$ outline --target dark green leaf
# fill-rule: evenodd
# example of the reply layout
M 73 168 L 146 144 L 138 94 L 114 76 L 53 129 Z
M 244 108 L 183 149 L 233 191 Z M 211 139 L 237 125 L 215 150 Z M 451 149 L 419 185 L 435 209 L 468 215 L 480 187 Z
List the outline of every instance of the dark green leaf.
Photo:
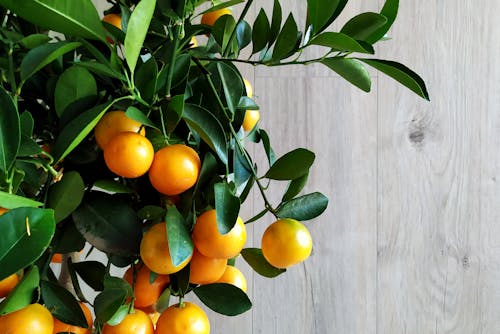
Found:
M 142 124 L 153 128 L 158 129 L 154 123 L 140 110 L 133 106 L 131 106 L 127 108 L 126 112 L 126 116 Z
M 98 249 L 107 253 L 123 256 L 130 256 L 138 254 L 140 241 L 142 236 L 141 224 L 134 210 L 126 203 L 114 196 L 98 192 L 94 192 L 85 198 L 79 208 L 73 212 L 73 217 L 76 227 L 89 243 Z
M 97 320 L 99 323 L 103 324 L 113 317 L 120 308 L 124 303 L 126 299 L 127 295 L 127 291 L 123 289 L 117 288 L 113 288 L 111 289 L 107 289 L 102 292 L 96 296 L 94 303 L 94 309 Z
M 147 101 L 151 101 L 157 89 L 158 65 L 154 57 L 150 57 L 146 62 L 141 64 L 138 68 L 135 74 L 134 79 L 136 87 L 139 91 L 143 99 Z
M 76 65 L 85 68 L 90 71 L 98 75 L 117 79 L 124 81 L 126 80 L 124 76 L 119 72 L 115 70 L 111 67 L 101 63 L 99 63 L 95 61 L 84 61 L 80 62 L 77 62 Z
M 241 185 L 245 183 L 252 175 L 252 166 L 250 166 L 245 157 L 238 147 L 235 147 L 233 157 L 233 165 L 234 181 L 237 188 Z
M 262 50 L 267 44 L 269 42 L 271 29 L 269 21 L 265 11 L 261 8 L 259 13 L 253 25 L 252 36 L 253 51 L 252 52 L 253 54 L 258 52 Z
M 67 219 L 64 223 L 59 225 L 60 228 L 57 229 L 55 239 L 57 238 L 57 242 L 55 244 L 53 243 L 55 253 L 60 253 L 64 254 L 72 252 L 78 252 L 82 250 L 85 246 L 85 240 L 76 228 L 74 223 L 71 219 Z
M 429 97 L 425 83 L 421 77 L 413 71 L 405 66 L 399 63 L 393 61 L 374 59 L 358 59 L 384 73 L 397 81 L 414 92 L 418 95 L 427 100 L 429 100 Z
M 287 271 L 283 269 L 276 268 L 267 262 L 262 253 L 262 250 L 258 248 L 246 248 L 241 251 L 241 254 L 245 260 L 254 270 L 256 272 L 264 277 L 273 278 Z
M 381 27 L 375 31 L 368 37 L 364 40 L 372 44 L 382 39 L 389 30 L 394 22 L 397 16 L 399 4 L 399 0 L 386 0 L 380 14 L 384 16 L 388 21 Z
M 343 27 L 340 32 L 345 34 L 357 40 L 363 40 L 367 39 L 381 28 L 384 27 L 387 22 L 387 18 L 377 13 L 367 12 L 358 15 L 349 20 Z
M 342 33 L 332 32 L 325 32 L 310 40 L 309 44 L 325 46 L 339 51 L 357 52 L 364 53 L 374 54 L 374 48 L 369 44 L 365 43 L 361 43 L 350 37 Z
M 312 26 L 312 34 L 313 36 L 320 32 L 324 30 L 330 25 L 334 18 L 333 17 L 339 4 L 339 0 L 331 0 L 327 1 L 321 0 L 307 0 L 307 6 L 308 20 Z
M 237 106 L 243 93 L 243 86 L 242 81 L 239 74 L 230 66 L 222 62 L 218 62 L 217 65 L 218 72 L 221 80 L 224 92 L 225 99 L 227 103 L 229 109 L 232 115 L 234 115 Z
M 82 310 L 74 296 L 66 289 L 59 285 L 48 281 L 42 280 L 40 285 L 42 297 L 45 305 L 54 316 L 55 317 L 65 323 L 78 326 L 79 327 L 88 328 L 87 322 Z
M 334 57 L 330 58 L 326 58 L 320 62 L 325 65 L 345 79 L 357 87 L 366 92 L 369 92 L 371 89 L 371 81 L 369 72 L 366 69 L 360 62 L 355 59 L 347 58 L 339 58 Z
M 18 208 L 9 211 L 0 216 L 0 231 L 2 231 L 2 238 L 0 238 L 0 280 L 28 266 L 38 259 L 49 245 L 55 230 L 55 226 L 53 210 L 48 209 L 26 208 Z
M 239 288 L 233 285 L 225 283 L 212 283 L 214 284 L 200 285 L 193 290 L 199 299 L 207 306 L 214 311 L 224 315 L 233 316 L 241 314 L 249 310 L 252 305 L 247 295 Z
M 221 234 L 227 234 L 234 226 L 238 218 L 239 211 L 240 207 L 240 202 L 238 197 L 233 194 L 228 184 L 226 183 L 219 183 L 214 185 L 215 198 L 216 220 L 218 229 Z
M 194 246 L 190 235 L 186 229 L 186 225 L 183 217 L 174 205 L 168 209 L 166 216 L 166 231 L 170 255 L 174 266 L 178 266 L 192 256 Z
M 306 184 L 308 179 L 309 173 L 307 173 L 302 176 L 296 179 L 290 181 L 289 183 L 286 191 L 282 198 L 282 201 L 288 201 L 295 197 L 303 189 Z
M 265 175 L 266 178 L 278 180 L 292 180 L 301 177 L 306 174 L 307 174 L 314 161 L 315 157 L 314 153 L 306 149 L 302 148 L 299 148 L 287 153 L 278 159 L 271 167 Z
M 134 193 L 134 190 L 123 184 L 118 182 L 118 181 L 107 179 L 102 179 L 104 180 L 99 180 L 94 183 L 94 187 L 96 187 L 111 193 L 120 193 L 124 194 L 129 193 Z
M 128 314 L 130 309 L 130 305 L 125 304 L 125 305 L 120 306 L 116 312 L 113 315 L 107 322 L 107 324 L 111 326 L 115 326 L 121 323 L 123 320 Z
M 157 206 L 149 205 L 142 208 L 138 211 L 138 215 L 140 219 L 149 220 L 163 220 L 165 216 L 166 212 L 164 208 Z
M 238 25 L 237 23 L 236 31 L 236 35 L 238 46 L 240 50 L 244 48 L 248 45 L 249 45 L 252 39 L 252 30 L 248 22 L 247 22 L 243 20 Z
M 191 104 L 186 104 L 184 110 L 183 118 L 188 124 L 217 154 L 224 164 L 228 164 L 228 153 L 226 136 L 222 127 L 218 120 L 207 110 L 199 106 Z
M 22 134 L 19 149 L 17 155 L 20 157 L 25 157 L 35 155 L 41 152 L 42 150 L 41 148 L 32 138 Z
M 173 76 L 172 81 L 172 88 L 174 88 L 181 83 L 188 77 L 190 69 L 191 60 L 191 56 L 188 54 L 182 54 L 177 57 L 175 64 Z
M 162 293 L 158 299 L 155 305 L 155 309 L 156 311 L 161 313 L 166 310 L 169 306 L 171 292 L 170 288 L 166 288 Z
M 267 134 L 267 132 L 261 129 L 259 133 L 261 137 L 262 141 L 270 167 L 271 166 L 275 163 L 276 157 L 275 159 L 275 154 L 271 146 L 269 137 Z
M 60 117 L 69 105 L 77 100 L 97 95 L 97 87 L 95 79 L 89 71 L 82 67 L 78 66 L 72 66 L 62 73 L 57 82 L 55 90 L 55 108 L 58 116 Z
M 282 9 L 279 0 L 274 0 L 274 4 L 273 9 L 272 18 L 269 35 L 269 41 L 268 46 L 272 45 L 276 39 L 281 29 L 282 13 Z
M 132 13 L 128 22 L 127 30 L 124 45 L 124 50 L 126 61 L 132 74 L 134 73 L 137 62 L 146 37 L 147 32 L 153 15 L 156 3 L 156 0 L 142 0 L 137 5 Z
M 32 199 L 0 191 L 0 207 L 11 209 L 22 207 L 38 207 L 43 205 L 43 203 L 33 200 Z
M 327 207 L 328 203 L 328 198 L 318 192 L 308 194 L 291 200 L 281 205 L 278 209 L 276 213 L 281 218 L 292 218 L 301 221 L 309 220 L 315 218 L 325 211 Z
M 21 114 L 19 118 L 20 120 L 20 124 L 21 134 L 30 137 L 32 136 L 34 127 L 34 120 L 32 114 L 26 111 Z
M 60 182 L 53 184 L 49 189 L 47 201 L 47 206 L 55 210 L 55 219 L 56 223 L 60 222 L 71 214 L 80 204 L 83 198 L 85 187 L 83 180 L 77 171 L 71 171 L 64 174 Z
M 73 267 L 71 266 L 72 260 L 71 256 L 69 256 L 67 260 L 67 263 L 68 273 L 70 277 L 73 288 L 78 299 L 82 301 L 87 301 L 83 293 L 76 273 Z
M 185 103 L 184 95 L 174 95 L 170 101 L 167 106 L 165 115 L 166 121 L 167 132 L 170 133 L 174 131 L 182 117 L 184 110 L 184 101 Z
M 0 113 L 0 171 L 7 173 L 16 158 L 19 149 L 21 138 L 21 132 L 19 115 L 16 107 L 11 97 L 3 87 L 0 87 L 0 104 L 1 108 Z
M 204 159 L 203 159 L 199 177 L 195 187 L 195 191 L 194 192 L 196 193 L 199 187 L 209 180 L 213 178 L 213 177 L 217 172 L 217 162 L 214 156 L 209 152 L 208 151 L 205 155 Z
M 20 42 L 23 46 L 29 49 L 31 49 L 41 45 L 49 42 L 51 38 L 46 34 L 34 34 L 26 36 Z
M 101 263 L 97 261 L 87 261 L 81 262 L 71 264 L 74 269 L 83 280 L 87 284 L 96 291 L 101 291 L 104 289 L 103 280 L 106 273 L 106 267 Z
M 231 15 L 224 15 L 218 19 L 215 23 L 212 29 L 212 34 L 216 41 L 221 47 L 222 51 L 229 47 L 234 51 L 237 47 L 237 41 L 234 39 L 231 40 L 232 33 L 236 27 L 236 23 L 235 18 Z M 227 45 L 231 42 L 232 44 L 229 46 Z
M 287 19 L 282 29 L 277 38 L 273 53 L 272 58 L 276 60 L 280 60 L 288 57 L 294 50 L 296 46 L 297 37 L 298 31 L 297 25 L 294 18 L 292 14 L 290 14 Z
M 31 270 L 25 274 L 20 282 L 16 286 L 12 292 L 4 299 L 0 305 L 0 315 L 10 313 L 16 311 L 25 307 L 32 303 L 34 298 L 34 295 L 39 285 L 39 274 L 38 267 L 33 266 Z

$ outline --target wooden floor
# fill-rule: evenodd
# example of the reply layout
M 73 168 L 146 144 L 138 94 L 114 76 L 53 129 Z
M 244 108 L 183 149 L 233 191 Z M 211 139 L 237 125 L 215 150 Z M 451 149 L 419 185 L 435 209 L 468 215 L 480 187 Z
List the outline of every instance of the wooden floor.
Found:
M 321 218 L 307 223 L 314 238 L 314 253 L 307 262 L 272 280 L 251 273 L 241 260 L 237 263 L 247 274 L 253 309 L 242 316 L 231 318 L 210 314 L 213 334 L 400 334 L 452 333 L 471 334 L 500 334 L 500 101 L 500 30 L 497 18 L 500 8 L 499 0 L 458 1 L 454 0 L 422 0 L 418 1 L 401 1 L 399 18 L 390 33 L 392 40 L 379 44 L 377 56 L 401 61 L 422 75 L 427 82 L 432 101 L 427 103 L 382 74 L 373 71 L 373 91 L 369 94 L 363 93 L 326 69 L 318 66 L 274 69 L 243 67 L 243 71 L 254 85 L 254 93 L 261 108 L 262 126 L 272 134 L 271 140 L 278 155 L 300 145 L 318 153 L 307 191 L 323 191 L 330 199 L 329 207 Z M 341 22 L 362 11 L 378 11 L 383 4 L 382 0 L 351 1 Z M 258 246 L 264 227 L 272 218 L 266 217 L 267 221 L 251 227 L 249 246 Z M 305 12 L 305 0 L 282 1 L 286 11 Z M 242 215 L 247 218 L 260 208 L 261 203 L 256 200 L 245 205 Z M 271 0 L 255 1 L 270 9 Z

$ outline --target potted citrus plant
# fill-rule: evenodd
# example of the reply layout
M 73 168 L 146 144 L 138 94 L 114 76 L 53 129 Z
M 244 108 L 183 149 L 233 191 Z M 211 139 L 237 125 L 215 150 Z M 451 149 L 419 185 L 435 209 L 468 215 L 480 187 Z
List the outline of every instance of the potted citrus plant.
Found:
M 375 43 L 383 39 L 397 16 L 398 0 L 387 0 L 380 13 L 362 13 L 349 20 L 338 32 L 327 31 L 349 1 L 308 0 L 306 26 L 301 32 L 293 15 L 284 16 L 279 0 L 275 0 L 271 13 L 261 9 L 253 23 L 245 18 L 254 1 L 233 0 L 208 3 L 202 0 L 110 0 L 106 11 L 99 14 L 90 0 L 0 0 L 1 29 L 0 82 L 0 231 L 0 299 L 0 332 L 41 334 L 62 332 L 83 333 L 210 333 L 209 319 L 198 305 L 183 300 L 185 295 L 192 292 L 209 308 L 226 315 L 238 315 L 251 307 L 243 274 L 234 266 L 236 261 L 245 261 L 259 274 L 273 278 L 306 259 L 311 254 L 312 238 L 303 222 L 318 217 L 326 208 L 329 200 L 319 192 L 302 194 L 315 153 L 300 147 L 278 157 L 273 152 L 270 133 L 259 127 L 259 102 L 253 99 L 251 84 L 243 78 L 236 63 L 267 66 L 323 64 L 365 92 L 371 90 L 367 65 L 387 74 L 423 98 L 429 99 L 424 83 L 418 75 L 398 62 L 373 58 Z M 275 217 L 257 245 L 246 243 L 246 226 L 269 213 Z M 264 207 L 244 222 L 239 215 L 240 207 L 254 188 L 263 197 Z M 287 182 L 287 186 L 278 204 L 269 200 L 267 194 L 270 181 Z M 104 262 L 90 261 L 79 255 L 86 244 L 107 254 Z M 257 144 L 264 151 L 268 161 L 259 167 L 246 147 Z M 313 46 L 325 47 L 323 57 L 303 60 L 303 50 Z M 82 280 L 99 294 L 90 301 L 81 287 Z M 127 268 L 124 277 L 113 277 L 110 268 Z M 52 262 L 63 262 L 60 277 L 55 276 Z M 233 17 L 230 6 L 242 6 L 241 15 Z M 242 50 L 252 55 L 243 59 Z

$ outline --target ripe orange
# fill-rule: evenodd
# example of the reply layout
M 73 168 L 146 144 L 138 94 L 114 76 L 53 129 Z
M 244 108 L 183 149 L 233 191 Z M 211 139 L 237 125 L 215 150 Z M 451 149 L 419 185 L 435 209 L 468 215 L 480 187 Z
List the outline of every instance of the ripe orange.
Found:
M 239 288 L 246 293 L 247 289 L 247 282 L 245 277 L 241 271 L 237 268 L 233 266 L 229 265 L 227 265 L 225 270 L 223 274 L 215 283 L 226 283 L 231 284 Z
M 166 146 L 155 153 L 153 162 L 149 170 L 149 179 L 154 188 L 161 193 L 167 195 L 176 195 L 181 193 L 192 187 L 196 182 L 198 178 L 201 166 L 201 162 L 199 157 L 195 150 L 183 144 L 174 144 L 176 145 Z
M 149 316 L 145 313 L 139 309 L 135 309 L 133 313 L 128 314 L 118 325 L 112 326 L 105 324 L 102 330 L 102 334 L 154 334 L 154 327 L 152 322 Z
M 246 110 L 242 126 L 245 131 L 249 131 L 253 129 L 259 120 L 260 118 L 260 114 L 259 110 Z
M 90 310 L 84 303 L 80 302 L 80 306 L 85 316 L 87 322 L 88 328 L 77 327 L 77 326 L 66 324 L 54 317 L 54 325 L 53 334 L 56 334 L 62 332 L 71 332 L 74 334 L 92 334 L 92 327 L 93 323 L 92 314 Z
M 128 178 L 136 178 L 145 174 L 149 169 L 153 161 L 154 151 L 152 144 L 147 138 L 134 132 L 122 132 L 111 139 L 106 146 L 104 150 L 104 159 L 106 164 L 111 171 L 120 176 Z
M 111 13 L 113 14 L 108 14 L 103 17 L 101 21 L 106 22 L 112 25 L 121 30 L 122 29 L 121 20 L 121 16 L 117 14 Z
M 143 264 L 141 264 L 136 267 L 137 270 L 136 275 L 135 285 L 133 285 L 133 266 L 130 267 L 125 273 L 123 278 L 133 287 L 135 296 L 134 306 L 142 309 L 149 307 L 156 303 L 161 294 L 170 282 L 168 275 L 158 275 L 152 283 L 150 283 L 151 272 L 148 267 Z
M 20 279 L 16 272 L 0 281 L 0 298 L 6 297 L 9 293 L 13 290 L 20 280 Z
M 189 282 L 196 284 L 207 284 L 212 283 L 216 281 L 221 277 L 225 270 L 226 266 L 227 260 L 223 258 L 215 258 L 207 257 L 202 254 L 195 248 L 193 254 L 192 258 L 190 262 L 190 275 Z
M 263 234 L 261 247 L 264 256 L 269 263 L 275 267 L 280 268 L 287 268 L 303 261 L 308 258 L 311 253 L 312 247 L 312 238 L 308 230 L 303 224 L 298 221 L 293 219 L 286 218 L 278 220 L 270 225 Z
M 142 124 L 126 116 L 125 112 L 120 110 L 108 112 L 101 118 L 94 129 L 94 133 L 96 141 L 98 145 L 101 149 L 104 149 L 108 142 L 114 137 L 118 134 L 122 132 L 134 132 L 139 133 L 144 136 L 145 134 L 145 128 L 140 125 Z M 113 13 L 108 15 L 114 15 Z
M 170 306 L 170 307 L 161 314 L 157 322 L 156 330 L 156 334 L 210 334 L 210 326 L 208 318 L 204 311 L 198 305 L 188 302 L 183 302 L 183 303 Z
M 0 333 L 5 334 L 53 334 L 53 330 L 54 322 L 51 313 L 43 306 L 39 304 L 31 304 L 17 311 L 1 316 L 0 317 Z
M 225 8 L 221 9 L 210 12 L 203 14 L 201 20 L 201 24 L 207 25 L 209 26 L 213 26 L 218 19 L 224 15 L 232 15 L 232 11 L 228 8 Z
M 189 262 L 192 256 L 190 256 L 178 266 L 174 266 L 170 254 L 166 231 L 166 223 L 162 222 L 151 227 L 144 235 L 141 241 L 140 250 L 141 259 L 148 268 L 156 273 L 165 275 L 177 272 L 184 268 Z
M 254 97 L 253 96 L 253 90 L 252 86 L 248 80 L 247 79 L 243 79 L 244 84 L 246 92 L 246 95 L 250 98 Z
M 198 217 L 193 230 L 193 241 L 197 249 L 204 255 L 209 257 L 229 259 L 238 255 L 242 249 L 246 241 L 246 227 L 239 216 L 234 226 L 228 233 L 222 235 L 217 228 L 216 215 L 216 210 L 208 210 Z

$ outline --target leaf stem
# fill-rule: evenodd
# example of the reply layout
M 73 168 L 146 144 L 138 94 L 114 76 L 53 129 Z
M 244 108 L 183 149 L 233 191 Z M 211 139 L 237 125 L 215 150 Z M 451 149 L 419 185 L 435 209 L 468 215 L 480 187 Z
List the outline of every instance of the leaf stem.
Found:
M 179 46 L 181 27 L 180 25 L 176 25 L 174 29 L 174 43 L 172 51 L 170 58 L 170 62 L 168 70 L 166 86 L 166 94 L 167 98 L 171 98 L 171 90 L 174 71 L 175 64 L 176 60 L 177 50 Z

